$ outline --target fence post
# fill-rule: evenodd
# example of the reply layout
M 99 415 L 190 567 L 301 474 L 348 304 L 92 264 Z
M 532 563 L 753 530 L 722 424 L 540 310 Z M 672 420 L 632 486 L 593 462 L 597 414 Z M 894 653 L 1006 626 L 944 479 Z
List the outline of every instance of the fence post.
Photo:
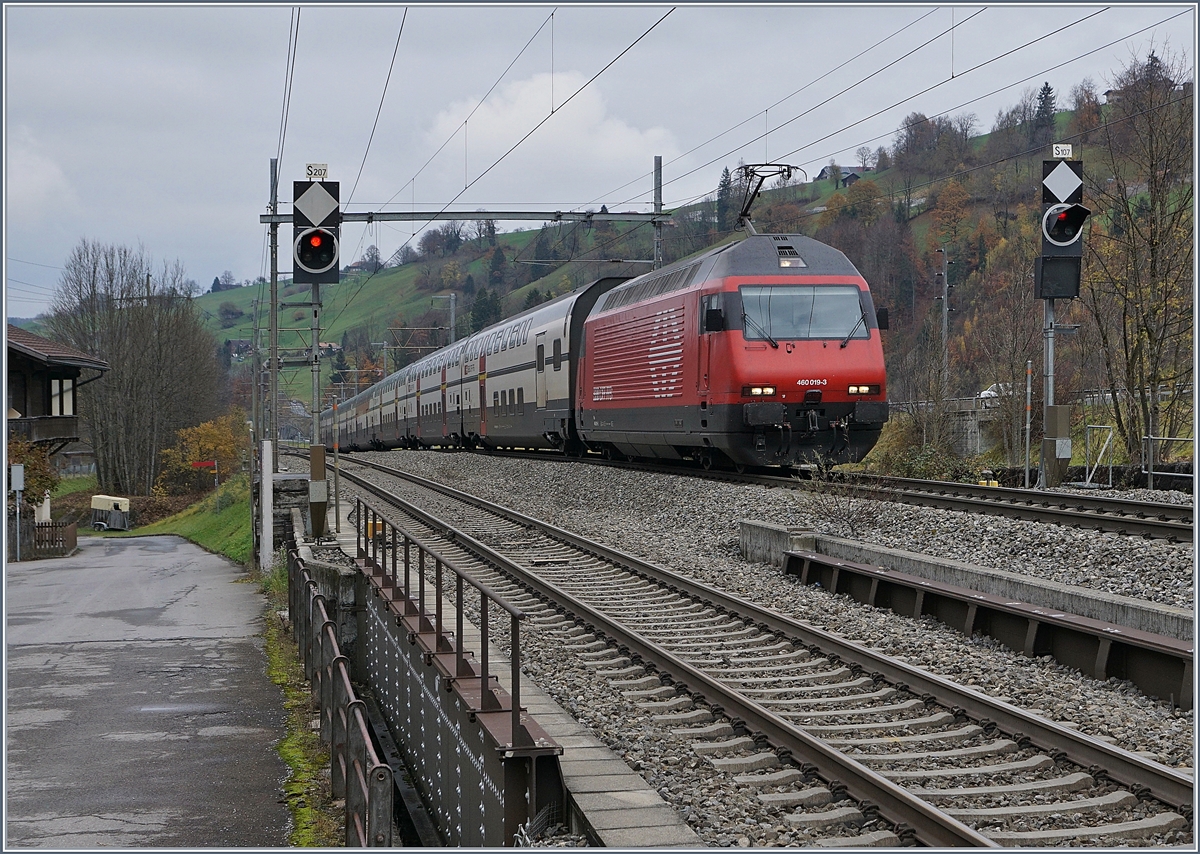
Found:
M 365 718 L 365 704 L 356 698 L 345 706 L 346 734 L 344 755 L 346 779 L 344 783 L 345 813 L 345 847 L 370 847 L 370 839 L 367 820 L 368 810 L 367 800 L 368 790 L 367 748 L 360 725 Z
M 368 847 L 392 847 L 393 791 L 393 777 L 392 770 L 387 764 L 378 764 L 369 769 L 367 802 L 368 814 L 367 819 Z
M 348 667 L 349 662 L 344 656 L 338 655 L 331 664 L 330 671 L 329 714 L 331 725 L 331 731 L 329 740 L 331 761 L 331 796 L 335 799 L 347 797 L 347 778 L 351 763 L 351 756 L 348 747 L 348 715 L 347 706 L 351 698 L 347 696 L 345 680 L 338 669 Z

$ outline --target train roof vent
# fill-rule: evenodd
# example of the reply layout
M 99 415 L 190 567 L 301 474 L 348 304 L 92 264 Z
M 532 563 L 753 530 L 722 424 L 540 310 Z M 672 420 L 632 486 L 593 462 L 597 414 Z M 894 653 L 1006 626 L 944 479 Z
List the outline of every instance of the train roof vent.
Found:
M 602 304 L 598 305 L 597 310 L 607 310 L 625 306 L 687 287 L 691 282 L 700 265 L 697 263 L 660 275 L 642 278 L 631 283 L 617 288 L 609 292 L 604 296 Z
M 789 245 L 778 245 L 777 250 L 780 267 L 790 268 L 794 267 L 801 268 L 807 266 L 795 248 Z

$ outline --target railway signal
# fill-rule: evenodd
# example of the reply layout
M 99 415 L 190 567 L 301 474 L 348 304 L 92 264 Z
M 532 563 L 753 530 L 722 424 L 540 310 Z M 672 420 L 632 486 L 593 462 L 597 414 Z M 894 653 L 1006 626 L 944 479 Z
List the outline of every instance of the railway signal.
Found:
M 302 231 L 295 237 L 294 252 L 294 261 L 296 268 L 314 276 L 324 273 L 337 266 L 339 258 L 339 249 L 337 236 L 332 230 L 324 228 L 310 228 Z M 302 281 L 294 277 L 294 281 Z
M 339 237 L 341 218 L 339 203 L 340 183 L 335 181 L 293 181 L 293 282 L 299 284 L 336 284 L 339 280 Z
M 1092 211 L 1082 205 L 1083 161 L 1064 159 L 1071 156 L 1071 146 L 1055 145 L 1054 152 L 1059 159 L 1044 161 L 1042 195 L 1043 211 L 1041 223 L 1042 251 L 1035 267 L 1035 296 L 1044 301 L 1044 430 L 1038 487 L 1055 486 L 1061 481 L 1072 456 L 1069 407 L 1054 405 L 1054 386 L 1055 299 L 1076 299 L 1080 294 L 1084 224 Z
M 1082 248 L 1081 238 L 1083 224 L 1092 211 L 1079 204 L 1056 204 L 1049 207 L 1043 216 L 1042 225 L 1043 238 L 1053 247 L 1067 247 L 1079 243 L 1078 250 Z M 1043 255 L 1048 254 L 1044 245 Z
M 1035 296 L 1041 299 L 1074 299 L 1080 294 L 1083 225 L 1092 212 L 1082 205 L 1083 166 L 1081 161 L 1056 160 L 1043 162 L 1043 212 L 1041 224 L 1042 251 L 1035 270 Z

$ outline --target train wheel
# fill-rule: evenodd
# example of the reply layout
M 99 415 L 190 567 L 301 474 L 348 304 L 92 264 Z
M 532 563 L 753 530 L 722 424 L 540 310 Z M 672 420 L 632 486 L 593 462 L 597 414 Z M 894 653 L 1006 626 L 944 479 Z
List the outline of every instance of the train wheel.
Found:
M 738 463 L 734 465 L 736 473 L 741 474 L 745 474 L 747 467 L 745 464 Z

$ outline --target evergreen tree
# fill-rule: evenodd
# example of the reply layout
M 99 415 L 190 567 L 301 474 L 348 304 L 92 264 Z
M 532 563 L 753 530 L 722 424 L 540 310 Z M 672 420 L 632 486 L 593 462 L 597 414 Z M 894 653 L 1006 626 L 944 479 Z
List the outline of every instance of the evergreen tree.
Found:
M 473 303 L 471 311 L 471 323 L 472 331 L 478 331 L 502 319 L 502 310 L 499 294 L 493 291 L 489 291 L 487 287 L 481 287 L 478 292 Z
M 524 303 L 523 309 L 527 310 L 536 306 L 543 302 L 543 296 L 541 292 L 538 288 L 533 288 L 528 293 Z
M 1046 82 L 1039 92 L 1037 99 L 1037 106 L 1034 118 L 1034 145 L 1048 145 L 1053 139 L 1055 126 L 1056 100 L 1053 88 Z
M 734 214 L 732 210 L 734 204 L 733 195 L 733 183 L 730 171 L 726 166 L 721 175 L 717 190 L 717 230 L 723 232 L 732 230 L 733 225 L 730 221 Z
M 488 282 L 487 284 L 495 290 L 499 290 L 503 285 L 505 277 L 506 259 L 503 250 L 497 246 L 492 254 L 489 267 Z
M 547 229 L 543 228 L 538 237 L 534 247 L 534 256 L 536 260 L 542 261 L 553 257 L 553 252 Z M 532 276 L 535 280 L 543 277 L 547 275 L 551 272 L 552 268 L 549 264 L 541 263 L 533 264 Z

